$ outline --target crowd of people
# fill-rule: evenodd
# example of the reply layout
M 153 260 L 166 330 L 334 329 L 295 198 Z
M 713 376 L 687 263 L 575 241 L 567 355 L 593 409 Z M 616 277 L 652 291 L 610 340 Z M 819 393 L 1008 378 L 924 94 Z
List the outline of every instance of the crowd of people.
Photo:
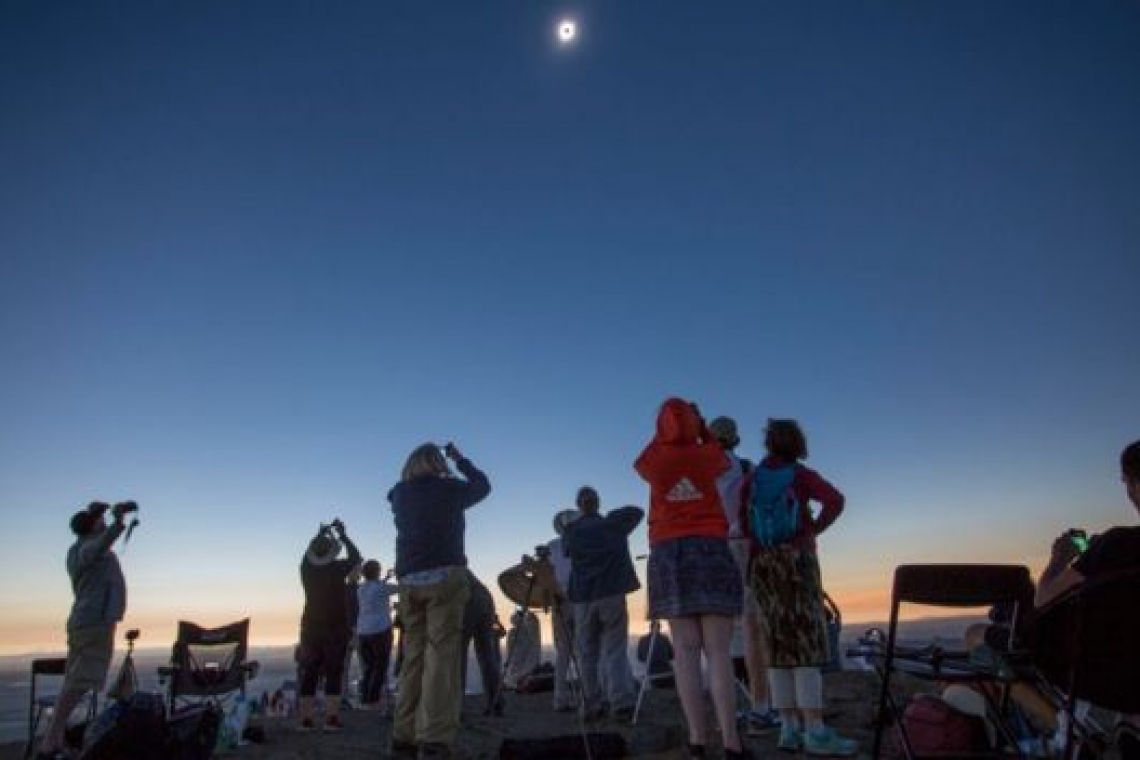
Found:
M 628 540 L 644 520 L 648 523 L 647 615 L 669 627 L 658 643 L 672 653 L 672 676 L 688 729 L 688 756 L 701 759 L 714 736 L 705 711 L 705 676 L 720 742 L 728 759 L 751 757 L 741 735 L 779 729 L 778 748 L 815 755 L 852 756 L 859 747 L 825 723 L 821 666 L 831 658 L 817 540 L 844 513 L 844 494 L 803 461 L 809 456 L 806 435 L 794 419 L 769 419 L 764 432 L 764 456 L 755 464 L 735 454 L 740 441 L 735 421 L 725 416 L 706 423 L 697 405 L 672 397 L 659 408 L 654 435 L 632 465 L 649 489 L 648 510 L 627 504 L 604 512 L 598 490 L 584 485 L 576 493 L 575 508 L 554 515 L 555 537 L 523 565 L 544 568 L 541 582 L 549 586 L 555 650 L 552 709 L 578 712 L 585 721 L 630 719 L 640 689 L 629 662 L 629 595 L 641 587 Z M 517 687 L 522 672 L 509 672 L 510 661 L 532 663 L 523 652 L 529 641 L 538 655 L 537 619 L 524 604 L 516 611 L 505 671 L 500 644 L 505 635 L 491 593 L 467 567 L 464 512 L 489 496 L 491 482 L 455 445 L 424 444 L 412 451 L 388 497 L 396 532 L 395 566 L 384 575 L 379 561 L 365 560 L 340 519 L 321 527 L 303 554 L 299 572 L 305 597 L 298 650 L 300 730 L 340 731 L 347 658 L 354 646 L 362 666 L 358 703 L 392 712 L 391 758 L 450 758 L 460 722 L 468 650 L 473 643 L 489 715 L 503 715 L 503 685 Z M 126 583 L 112 547 L 124 532 L 134 504 L 93 502 L 70 520 L 76 539 L 66 559 L 76 598 L 68 622 L 68 663 L 63 693 L 40 747 L 40 757 L 59 757 L 67 716 L 87 691 L 101 689 L 110 663 L 115 626 L 126 610 Z M 1093 577 L 1137 563 L 1140 527 L 1121 527 L 1092 538 L 1084 552 L 1076 553 L 1070 532 L 1058 539 L 1037 589 L 1037 604 L 1044 604 Z M 742 632 L 749 705 L 739 714 L 730 644 L 736 620 Z M 1131 503 L 1140 511 L 1140 447 L 1137 441 L 1121 457 L 1122 478 Z M 397 640 L 398 693 L 389 706 L 387 680 Z

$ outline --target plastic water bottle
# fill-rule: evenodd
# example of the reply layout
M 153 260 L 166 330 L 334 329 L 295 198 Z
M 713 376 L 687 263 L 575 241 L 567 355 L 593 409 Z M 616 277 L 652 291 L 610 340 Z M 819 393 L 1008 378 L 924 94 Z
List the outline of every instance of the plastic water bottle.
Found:
M 246 743 L 244 736 L 245 729 L 249 719 L 251 708 L 249 699 L 243 697 L 238 698 L 228 719 L 232 733 L 234 745 L 239 746 Z

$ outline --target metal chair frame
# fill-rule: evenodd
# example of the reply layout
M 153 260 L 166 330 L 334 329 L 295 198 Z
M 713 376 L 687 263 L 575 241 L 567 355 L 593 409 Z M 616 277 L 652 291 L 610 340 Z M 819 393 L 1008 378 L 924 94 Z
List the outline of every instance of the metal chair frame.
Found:
M 40 658 L 32 660 L 28 712 L 28 723 L 27 740 L 23 756 L 25 760 L 30 757 L 33 751 L 39 726 L 44 713 L 54 709 L 58 698 L 57 694 L 38 695 L 38 681 L 39 677 L 56 676 L 62 677 L 66 674 L 67 657 L 56 658 Z M 88 701 L 87 716 L 89 721 L 97 712 L 98 694 L 92 691 L 87 694 Z
M 869 651 L 881 678 L 872 755 L 877 760 L 880 756 L 884 731 L 889 723 L 894 723 L 905 758 L 914 760 L 917 756 L 901 719 L 903 710 L 890 689 L 893 674 L 904 673 L 922 679 L 953 683 L 994 685 L 998 687 L 996 697 L 986 689 L 980 690 L 1000 740 L 992 752 L 976 753 L 980 756 L 1003 756 L 1003 749 L 1022 757 L 1016 736 L 1003 719 L 1008 709 L 1010 686 L 1021 677 L 1015 672 L 1001 672 L 971 663 L 965 648 L 955 651 L 936 646 L 913 648 L 899 647 L 897 640 L 900 608 L 905 604 L 960 608 L 973 608 L 1005 603 L 1012 605 L 1013 618 L 1010 622 L 1010 650 L 1016 650 L 1019 621 L 1031 604 L 1033 585 L 1028 569 L 1021 565 L 922 564 L 897 566 L 894 576 L 889 627 L 886 640 L 871 646 Z
M 160 683 L 168 684 L 169 708 L 172 713 L 178 706 L 179 700 L 188 701 L 200 698 L 217 703 L 236 692 L 244 698 L 248 681 L 255 677 L 259 669 L 259 662 L 248 660 L 248 640 L 249 618 L 215 628 L 205 628 L 186 621 L 179 621 L 177 639 L 172 647 L 171 665 L 158 668 Z M 225 662 L 197 662 L 191 646 L 233 646 L 233 651 Z

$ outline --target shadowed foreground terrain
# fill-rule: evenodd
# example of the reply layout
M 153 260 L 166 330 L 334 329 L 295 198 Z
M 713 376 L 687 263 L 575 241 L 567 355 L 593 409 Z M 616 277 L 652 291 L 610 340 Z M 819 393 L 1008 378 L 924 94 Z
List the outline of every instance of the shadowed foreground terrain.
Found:
M 261 744 L 248 744 L 217 757 L 252 760 L 360 760 L 386 757 L 391 723 L 374 712 L 354 711 L 342 714 L 346 727 L 341 734 L 297 733 L 290 718 L 265 718 L 266 741 Z M 483 717 L 481 697 L 468 697 L 455 755 L 464 760 L 486 760 L 498 757 L 501 743 L 506 738 L 548 737 L 575 734 L 579 727 L 576 715 L 554 713 L 550 708 L 551 694 L 520 695 L 507 693 L 507 709 L 503 717 Z M 663 760 L 682 757 L 686 733 L 678 699 L 672 690 L 649 691 L 637 727 L 605 720 L 589 726 L 593 732 L 619 732 L 625 737 L 633 757 Z M 829 719 L 841 732 L 862 742 L 864 756 L 869 755 L 873 706 L 876 692 L 874 675 L 866 672 L 842 672 L 824 676 Z M 744 740 L 757 757 L 774 757 L 776 733 L 760 737 L 748 737 Z M 15 760 L 21 756 L 22 744 L 12 743 L 0 746 L 0 760 Z M 710 742 L 710 757 L 721 757 L 718 739 Z M 710 725 L 715 725 L 709 705 Z

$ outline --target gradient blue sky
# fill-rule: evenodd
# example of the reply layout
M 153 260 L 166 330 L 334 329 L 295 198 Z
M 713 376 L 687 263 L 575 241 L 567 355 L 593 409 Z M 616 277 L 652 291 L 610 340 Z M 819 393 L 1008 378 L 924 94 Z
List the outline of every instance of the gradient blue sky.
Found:
M 1140 4 L 1124 2 L 471 2 L 14 2 L 0 4 L 0 494 L 6 528 L 0 540 L 0 652 L 60 645 L 70 592 L 63 566 L 70 514 L 91 498 L 139 500 L 143 523 L 123 557 L 132 592 L 129 618 L 153 644 L 168 642 L 178 616 L 218 623 L 252 613 L 256 640 L 291 641 L 301 606 L 296 564 L 318 521 L 341 515 L 367 555 L 391 562 L 394 534 L 384 496 L 414 445 L 454 439 L 492 478 L 494 494 L 468 516 L 468 550 L 486 581 L 550 534 L 550 518 L 584 482 L 598 486 L 605 506 L 647 501 L 630 464 L 651 434 L 657 405 L 670 393 L 695 398 L 709 415 L 732 414 L 741 422 L 744 454 L 755 456 L 766 416 L 798 416 L 809 434 L 813 463 L 848 494 L 848 511 L 821 542 L 827 583 L 853 619 L 881 617 L 892 566 L 914 560 L 1043 561 L 1051 535 L 1073 524 L 1096 528 L 1132 520 L 1117 478 L 1116 453 L 1140 434 L 1137 400 L 1140 261 Z M 554 44 L 555 23 L 566 14 L 578 19 L 581 39 L 570 49 Z

